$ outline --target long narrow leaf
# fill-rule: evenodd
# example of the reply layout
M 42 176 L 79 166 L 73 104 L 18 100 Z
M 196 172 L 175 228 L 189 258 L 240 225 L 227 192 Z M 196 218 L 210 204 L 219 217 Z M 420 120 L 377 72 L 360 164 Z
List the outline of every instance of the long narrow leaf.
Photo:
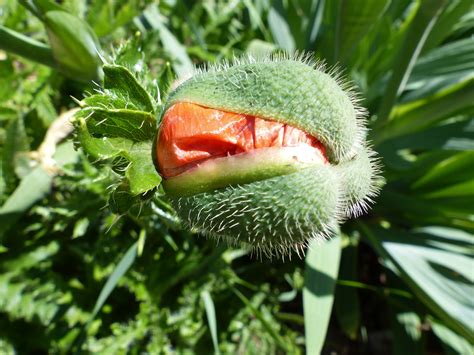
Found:
M 455 244 L 449 239 L 441 240 L 436 236 L 432 236 L 426 232 L 420 235 L 378 228 L 368 228 L 363 224 L 364 234 L 375 249 L 385 258 L 393 263 L 399 272 L 402 278 L 424 304 L 449 327 L 470 341 L 474 341 L 474 330 L 472 322 L 474 315 L 474 301 L 472 297 L 474 290 L 474 279 L 472 273 L 474 266 L 474 260 L 468 255 L 473 253 L 466 244 L 465 253 L 453 252 L 450 244 Z M 444 230 L 449 234 L 449 229 Z
M 323 348 L 329 323 L 334 297 L 334 293 L 336 281 L 339 269 L 341 250 L 341 239 L 339 235 L 320 245 L 314 240 L 310 246 L 310 250 L 306 258 L 305 283 L 303 291 L 303 304 L 305 324 L 306 349 L 308 354 L 319 354 Z
M 91 315 L 91 320 L 95 317 L 105 303 L 108 298 L 117 285 L 122 276 L 125 274 L 133 263 L 137 255 L 137 250 L 138 242 L 135 242 L 127 251 L 116 266 L 114 270 L 103 287 L 98 297 Z
M 217 324 L 216 319 L 215 308 L 214 303 L 210 294 L 209 291 L 206 290 L 201 293 L 201 297 L 203 300 L 205 308 L 212 339 L 213 343 L 214 349 L 215 354 L 220 354 L 218 343 L 217 330 Z
M 391 0 L 367 0 L 362 2 L 355 0 L 342 0 L 340 5 L 339 18 L 337 22 L 339 27 L 336 32 L 337 36 L 335 44 L 335 57 L 343 60 L 357 44 L 360 39 L 367 33 L 385 11 Z
M 433 26 L 441 10 L 446 2 L 445 0 L 428 0 L 422 2 L 414 19 L 413 20 L 409 29 L 405 36 L 404 42 L 400 50 L 393 66 L 393 70 L 389 84 L 381 102 L 378 114 L 378 120 L 377 124 L 380 125 L 387 121 L 390 115 L 392 109 L 399 95 L 404 89 L 414 65 Z

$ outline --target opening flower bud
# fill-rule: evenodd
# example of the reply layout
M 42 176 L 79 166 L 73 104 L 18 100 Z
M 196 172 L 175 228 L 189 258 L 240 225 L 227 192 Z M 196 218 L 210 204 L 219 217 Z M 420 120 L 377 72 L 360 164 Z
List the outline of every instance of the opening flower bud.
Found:
M 331 233 L 341 220 L 365 208 L 367 200 L 377 192 L 374 183 L 377 167 L 372 153 L 364 142 L 365 132 L 360 113 L 350 96 L 333 78 L 311 64 L 294 59 L 282 59 L 271 61 L 238 63 L 197 74 L 180 85 L 172 92 L 164 109 L 153 152 L 156 168 L 164 179 L 163 186 L 181 217 L 190 227 L 204 234 L 233 243 L 243 243 L 269 254 L 285 254 L 291 249 L 300 249 L 312 238 L 323 238 Z

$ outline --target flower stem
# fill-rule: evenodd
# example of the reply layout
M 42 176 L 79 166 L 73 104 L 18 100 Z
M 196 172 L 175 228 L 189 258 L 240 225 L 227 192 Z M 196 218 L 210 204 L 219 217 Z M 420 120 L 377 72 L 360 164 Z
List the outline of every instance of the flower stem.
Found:
M 56 64 L 50 47 L 42 43 L 17 32 L 0 25 L 0 49 L 16 54 L 39 63 L 55 68 Z

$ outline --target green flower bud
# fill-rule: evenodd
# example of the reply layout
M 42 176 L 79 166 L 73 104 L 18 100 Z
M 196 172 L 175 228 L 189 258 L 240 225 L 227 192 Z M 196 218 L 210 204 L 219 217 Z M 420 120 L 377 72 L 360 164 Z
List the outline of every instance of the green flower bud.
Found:
M 102 62 L 99 55 L 100 46 L 97 37 L 88 24 L 75 16 L 65 11 L 54 10 L 45 12 L 42 19 L 46 28 L 53 56 L 56 62 L 57 68 L 65 75 L 76 80 L 86 82 L 93 80 L 99 81 L 102 77 Z
M 260 61 L 248 60 L 203 71 L 180 84 L 169 96 L 162 115 L 162 125 L 157 135 L 154 153 L 158 172 L 165 177 L 163 185 L 179 215 L 189 227 L 205 235 L 235 243 L 241 243 L 270 255 L 285 255 L 290 249 L 301 250 L 311 238 L 323 239 L 330 235 L 344 219 L 361 213 L 378 191 L 376 180 L 379 168 L 374 153 L 366 144 L 363 111 L 357 107 L 355 97 L 346 86 L 311 61 L 288 58 Z M 290 151 L 302 147 L 270 147 L 243 152 L 238 150 L 179 167 L 177 176 L 166 176 L 162 163 L 169 160 L 163 148 L 167 144 L 177 149 L 190 149 L 191 155 L 196 154 L 197 146 L 205 146 L 210 133 L 181 138 L 181 142 L 173 142 L 169 135 L 176 134 L 176 127 L 168 128 L 168 116 L 174 114 L 178 122 L 183 122 L 183 128 L 196 126 L 196 120 L 212 121 L 216 117 L 247 117 L 286 125 L 284 129 L 299 129 L 323 146 L 320 150 L 326 156 L 321 159 L 309 159 L 307 151 Z M 206 118 L 206 113 L 194 114 L 191 109 L 181 109 L 189 104 L 196 105 L 196 109 L 214 115 Z

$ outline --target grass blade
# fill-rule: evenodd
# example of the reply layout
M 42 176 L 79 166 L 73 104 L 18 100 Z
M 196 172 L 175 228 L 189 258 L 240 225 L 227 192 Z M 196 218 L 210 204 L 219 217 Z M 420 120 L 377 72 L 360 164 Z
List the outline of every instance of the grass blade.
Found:
M 345 287 L 342 285 L 337 285 L 334 307 L 336 316 L 343 331 L 350 339 L 355 340 L 359 331 L 359 326 L 361 317 L 361 313 L 359 305 L 359 299 L 357 290 L 353 287 Z M 348 245 L 342 250 L 342 254 L 339 275 L 339 280 L 357 280 L 358 276 L 357 260 L 358 252 L 358 248 L 354 245 Z
M 335 44 L 335 59 L 344 60 L 350 53 L 360 40 L 371 28 L 383 14 L 388 6 L 391 0 L 367 0 L 362 2 L 355 0 L 342 0 L 339 11 L 338 27 L 336 31 L 337 38 Z
M 373 140 L 376 145 L 387 139 L 397 137 L 426 129 L 444 119 L 468 109 L 474 107 L 474 76 L 460 83 L 451 86 L 446 89 L 426 98 L 398 106 L 393 112 L 393 118 L 384 126 L 382 130 L 373 135 Z
M 339 264 L 341 252 L 341 239 L 339 235 L 320 245 L 313 241 L 306 258 L 305 285 L 303 291 L 303 303 L 305 326 L 306 350 L 307 354 L 319 354 L 323 347 L 328 327 L 333 303 L 335 286 L 339 268 Z
M 449 36 L 450 36 L 461 18 L 466 14 L 474 10 L 474 3 L 470 0 L 451 0 L 445 11 L 440 16 L 432 30 L 427 40 L 423 49 L 423 52 L 431 50 L 441 43 Z
M 201 292 L 201 297 L 204 303 L 205 308 L 212 339 L 213 343 L 214 349 L 215 354 L 220 354 L 218 343 L 217 330 L 217 324 L 216 319 L 215 308 L 214 303 L 210 294 L 209 291 L 206 290 Z
M 20 217 L 24 213 L 39 200 L 48 194 L 50 190 L 52 181 L 52 177 L 40 167 L 37 167 L 22 179 L 19 185 L 5 203 L 0 209 L 0 238 L 7 229 L 15 224 Z
M 383 125 L 388 120 L 393 107 L 399 95 L 404 89 L 416 61 L 431 30 L 435 23 L 440 12 L 446 1 L 444 0 L 428 0 L 422 2 L 407 32 L 402 46 L 394 62 L 392 75 L 379 108 L 378 115 L 377 126 Z
M 91 316 L 90 321 L 94 318 L 103 306 L 110 295 L 115 288 L 118 283 L 120 279 L 128 270 L 133 263 L 137 255 L 137 250 L 138 242 L 135 242 L 127 251 L 124 255 L 119 262 L 103 287 L 98 297 Z
M 238 289 L 232 288 L 233 291 L 237 296 L 253 314 L 262 324 L 263 327 L 274 340 L 276 344 L 284 350 L 287 350 L 288 348 L 284 340 L 267 320 L 259 310 L 251 303 L 249 299 L 242 294 Z
M 288 23 L 285 19 L 281 10 L 276 8 L 277 7 L 272 7 L 269 12 L 268 19 L 269 26 L 272 34 L 275 41 L 279 46 L 281 48 L 291 53 L 295 51 L 296 47 L 295 40 L 292 35 L 291 30 Z

